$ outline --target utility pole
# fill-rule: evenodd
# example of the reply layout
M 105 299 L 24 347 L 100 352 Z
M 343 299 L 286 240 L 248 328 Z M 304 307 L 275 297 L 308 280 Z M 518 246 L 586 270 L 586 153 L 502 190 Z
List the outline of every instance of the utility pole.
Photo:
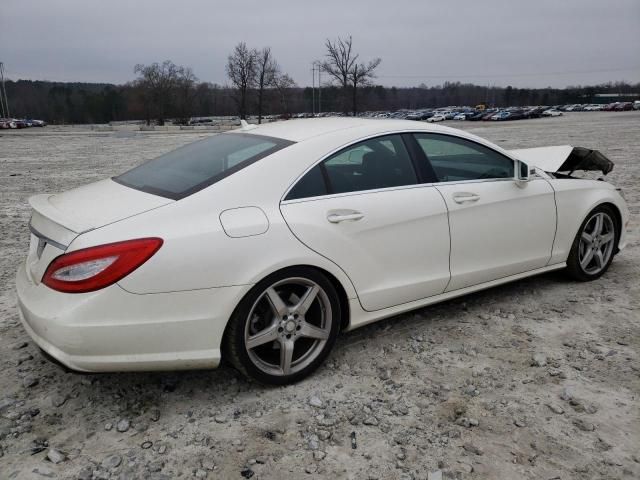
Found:
M 0 104 L 2 107 L 2 114 L 4 118 L 9 118 L 10 114 L 9 109 L 6 92 L 4 76 L 4 64 L 0 61 L 0 84 L 1 88 L 0 95 Z
M 317 67 L 318 77 L 318 113 L 319 115 L 322 111 L 321 102 L 321 71 L 322 73 L 321 63 L 317 60 L 313 62 L 313 66 Z
M 316 116 L 315 115 L 315 63 L 312 63 L 312 115 Z

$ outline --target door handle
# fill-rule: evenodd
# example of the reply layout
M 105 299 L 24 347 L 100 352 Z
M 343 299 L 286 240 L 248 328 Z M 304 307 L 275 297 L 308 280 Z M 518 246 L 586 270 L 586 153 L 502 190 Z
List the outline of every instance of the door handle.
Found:
M 466 203 L 470 203 L 478 201 L 480 198 L 480 196 L 476 194 L 468 192 L 459 192 L 453 194 L 453 200 L 457 203 L 461 204 Z
M 340 211 L 330 211 L 327 216 L 327 220 L 332 223 L 339 223 L 345 221 L 356 221 L 364 218 L 364 214 L 360 212 L 353 210 L 344 210 Z

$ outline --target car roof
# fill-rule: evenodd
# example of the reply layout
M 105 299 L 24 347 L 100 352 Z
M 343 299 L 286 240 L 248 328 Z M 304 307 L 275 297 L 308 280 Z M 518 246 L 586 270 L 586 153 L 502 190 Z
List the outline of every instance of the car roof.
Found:
M 239 129 L 234 132 L 247 133 L 274 137 L 289 140 L 295 142 L 301 142 L 308 139 L 347 129 L 357 129 L 358 136 L 374 135 L 378 133 L 407 130 L 420 131 L 447 132 L 449 128 L 417 121 L 390 119 L 374 119 L 339 117 L 327 118 L 297 119 L 258 125 L 250 125 L 248 129 Z

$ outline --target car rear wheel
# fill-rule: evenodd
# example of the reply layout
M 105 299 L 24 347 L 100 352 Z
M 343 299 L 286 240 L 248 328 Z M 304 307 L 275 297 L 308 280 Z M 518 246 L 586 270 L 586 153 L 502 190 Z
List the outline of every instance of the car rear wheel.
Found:
M 599 206 L 590 212 L 582 224 L 574 240 L 567 263 L 567 270 L 571 277 L 580 281 L 590 281 L 598 278 L 606 272 L 612 262 L 618 241 L 620 228 L 617 224 L 617 218 L 610 206 Z
M 223 355 L 243 374 L 262 383 L 278 385 L 296 382 L 313 372 L 325 359 L 335 343 L 341 323 L 341 314 L 339 298 L 331 282 L 321 273 L 311 268 L 293 267 L 273 274 L 257 284 L 242 300 L 233 314 L 226 332 Z

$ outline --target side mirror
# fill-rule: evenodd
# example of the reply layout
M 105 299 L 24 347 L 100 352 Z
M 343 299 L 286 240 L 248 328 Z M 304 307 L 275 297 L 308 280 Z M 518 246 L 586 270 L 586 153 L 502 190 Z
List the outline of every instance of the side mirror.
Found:
M 523 188 L 530 179 L 530 170 L 529 166 L 525 163 L 519 160 L 517 160 L 515 165 L 515 169 L 516 173 L 515 178 L 516 184 Z

